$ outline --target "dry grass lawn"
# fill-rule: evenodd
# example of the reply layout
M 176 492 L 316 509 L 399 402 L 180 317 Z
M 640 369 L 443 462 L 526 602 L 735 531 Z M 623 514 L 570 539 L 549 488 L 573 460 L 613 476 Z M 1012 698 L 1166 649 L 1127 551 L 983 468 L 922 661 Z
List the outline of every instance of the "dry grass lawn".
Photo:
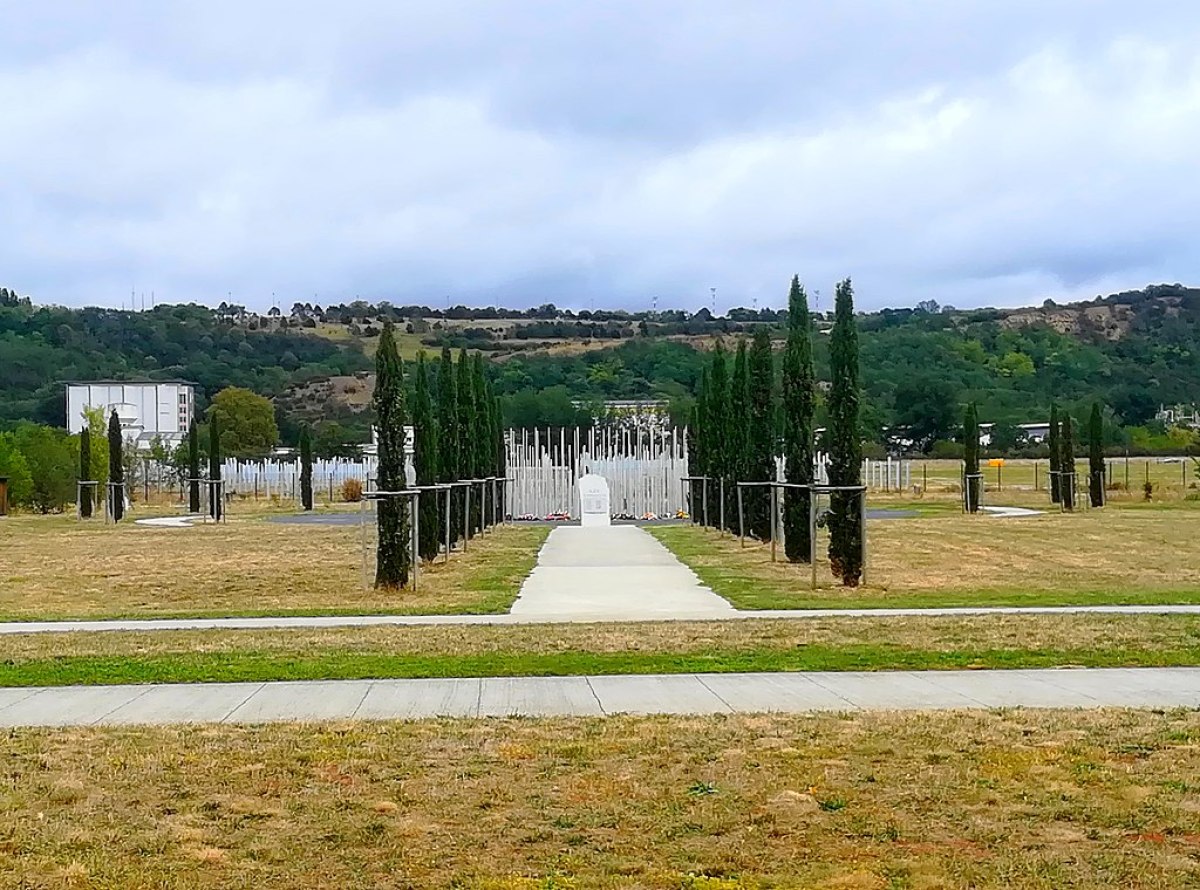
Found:
M 835 888 L 1184 888 L 1200 880 L 1200 713 L 1127 711 L 1013 712 L 463 721 L 12 732 L 0 750 L 4 779 L 0 786 L 0 884 L 27 887 L 632 887 L 677 888 L 828 887 Z
M 812 646 L 900 648 L 933 652 L 1012 650 L 1195 651 L 1195 660 L 1200 663 L 1200 616 L 1108 615 L 999 615 L 964 617 L 856 617 L 791 620 L 780 619 L 532 625 L 445 625 L 148 632 L 87 632 L 5 635 L 0 641 L 5 658 L 12 663 L 51 658 L 128 656 L 132 658 L 177 654 L 257 652 L 292 659 L 331 653 L 448 657 L 498 654 L 547 655 L 583 653 L 614 654 L 685 654 L 709 652 L 789 652 Z
M 1144 482 L 1151 482 L 1156 498 L 1179 499 L 1187 493 L 1196 491 L 1200 483 L 1196 473 L 1197 463 L 1187 458 L 1183 463 L 1176 459 L 1165 460 L 1151 457 L 1107 458 L 1110 469 L 1109 481 L 1121 487 L 1108 492 L 1110 500 L 1123 502 L 1142 501 Z M 1002 467 L 994 467 L 985 459 L 981 468 L 988 496 L 984 502 L 1005 503 L 1005 496 L 1021 490 L 1033 491 L 1036 487 L 1044 504 L 1047 500 L 1048 460 L 1007 459 Z M 912 460 L 912 484 L 920 486 L 927 482 L 931 491 L 959 487 L 963 462 L 956 460 L 919 460 Z M 1087 459 L 1076 460 L 1077 486 L 1080 497 L 1086 493 L 1088 466 Z
M 0 539 L 0 619 L 136 616 L 320 613 L 424 613 L 505 611 L 536 559 L 536 553 L 548 531 L 543 528 L 501 528 L 471 542 L 469 550 L 422 572 L 418 591 L 377 591 L 363 586 L 361 537 L 358 526 L 320 526 L 267 522 L 260 516 L 233 515 L 227 524 L 177 529 L 133 525 L 107 526 L 97 520 L 82 524 L 63 517 L 15 516 L 4 519 Z
M 694 526 L 659 527 L 652 531 L 718 592 L 742 608 L 781 608 L 811 605 L 968 605 L 1186 601 L 1200 600 L 1200 509 L 1109 508 L 1070 515 L 1051 513 L 1032 517 L 1003 518 L 946 513 L 915 518 L 868 521 L 868 586 L 852 592 L 835 585 L 825 560 L 819 560 L 818 591 L 811 591 L 809 567 L 770 561 L 769 547 L 748 542 L 744 549 L 737 538 Z M 820 547 L 827 547 L 827 535 L 820 532 Z M 881 505 L 903 507 L 896 500 Z

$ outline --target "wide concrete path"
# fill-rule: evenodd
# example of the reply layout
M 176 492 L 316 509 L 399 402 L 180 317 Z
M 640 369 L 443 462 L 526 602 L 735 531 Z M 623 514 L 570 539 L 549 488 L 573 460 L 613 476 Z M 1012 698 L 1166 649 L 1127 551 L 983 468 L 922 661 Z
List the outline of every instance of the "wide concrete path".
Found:
M 623 620 L 663 618 L 707 618 L 728 616 L 735 611 L 730 603 L 702 585 L 696 575 L 651 535 L 638 527 L 625 525 L 598 528 L 564 527 L 553 529 L 539 553 L 537 564 L 522 586 L 510 613 L 525 619 L 562 620 Z
M 779 619 L 799 620 L 838 617 L 878 618 L 899 617 L 964 617 L 994 615 L 1061 615 L 1084 614 L 1117 615 L 1200 615 L 1200 604 L 1164 604 L 1159 605 L 1011 607 L 878 608 L 860 609 L 732 610 L 694 615 L 654 613 L 599 617 L 585 613 L 547 616 L 534 613 L 471 615 L 357 615 L 335 616 L 267 616 L 263 617 L 34 621 L 0 623 L 0 634 L 95 632 L 152 632 L 156 631 L 325 628 L 380 626 L 463 625 L 505 625 L 566 622 L 570 623 L 638 621 Z
M 651 714 L 697 714 L 747 712 L 801 713 L 819 711 L 964 709 L 1002 707 L 1200 707 L 1200 668 L 1147 668 L 889 672 L 835 672 L 336 681 L 32 688 L 0 688 L 0 727 L 233 722 L 237 723 L 404 718 Z

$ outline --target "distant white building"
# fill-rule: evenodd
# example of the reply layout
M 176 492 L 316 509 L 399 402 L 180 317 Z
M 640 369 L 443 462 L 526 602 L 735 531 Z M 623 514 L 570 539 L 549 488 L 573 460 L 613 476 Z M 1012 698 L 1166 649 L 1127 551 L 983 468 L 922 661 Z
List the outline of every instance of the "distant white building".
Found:
M 67 407 L 66 413 L 68 430 L 74 434 L 80 433 L 86 424 L 84 409 L 101 409 L 106 418 L 116 410 L 125 438 L 134 441 L 138 450 L 147 450 L 157 436 L 170 448 L 184 441 L 189 426 L 195 415 L 195 384 L 179 380 L 157 381 L 132 381 L 102 380 L 86 382 L 68 382 L 66 391 Z

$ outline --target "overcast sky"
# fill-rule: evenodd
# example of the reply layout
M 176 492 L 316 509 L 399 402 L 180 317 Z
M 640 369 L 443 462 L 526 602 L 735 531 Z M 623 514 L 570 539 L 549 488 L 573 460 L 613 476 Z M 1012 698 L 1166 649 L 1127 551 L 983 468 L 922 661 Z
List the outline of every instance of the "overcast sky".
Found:
M 45 303 L 128 305 L 131 289 L 164 302 L 235 300 L 254 308 L 361 298 L 399 302 L 627 307 L 700 308 L 716 287 L 716 307 L 782 304 L 793 272 L 829 303 L 836 279 L 853 276 L 860 307 L 911 305 L 922 298 L 960 306 L 1020 304 L 1200 278 L 1200 4 L 1095 0 L 850 0 L 818 3 L 691 0 L 340 2 L 14 1 L 0 7 L 0 282 Z

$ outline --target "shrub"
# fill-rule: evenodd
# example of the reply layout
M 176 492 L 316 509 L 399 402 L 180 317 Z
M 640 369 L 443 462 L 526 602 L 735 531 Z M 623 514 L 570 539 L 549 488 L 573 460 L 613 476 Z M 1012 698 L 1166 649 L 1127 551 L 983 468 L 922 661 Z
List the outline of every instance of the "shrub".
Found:
M 343 502 L 357 502 L 362 499 L 363 489 L 362 481 L 354 478 L 349 478 L 342 483 L 340 491 Z

